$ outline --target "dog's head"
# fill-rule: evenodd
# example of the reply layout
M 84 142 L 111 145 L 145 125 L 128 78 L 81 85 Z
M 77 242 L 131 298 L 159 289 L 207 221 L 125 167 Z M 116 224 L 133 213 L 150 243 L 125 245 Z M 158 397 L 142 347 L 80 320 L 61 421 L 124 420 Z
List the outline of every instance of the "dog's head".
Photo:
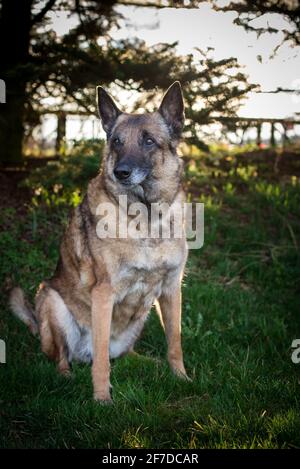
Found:
M 112 183 L 118 186 L 119 191 L 127 192 L 142 192 L 147 200 L 161 198 L 163 190 L 162 184 L 168 184 L 168 180 L 178 179 L 181 166 L 179 159 L 176 153 L 176 147 L 181 134 L 184 121 L 184 108 L 180 82 L 175 82 L 168 90 L 164 96 L 158 111 L 152 113 L 136 114 L 122 113 L 107 92 L 101 86 L 97 87 L 98 107 L 103 127 L 107 135 L 108 146 L 105 167 L 106 174 Z M 171 187 L 175 186 L 172 180 Z

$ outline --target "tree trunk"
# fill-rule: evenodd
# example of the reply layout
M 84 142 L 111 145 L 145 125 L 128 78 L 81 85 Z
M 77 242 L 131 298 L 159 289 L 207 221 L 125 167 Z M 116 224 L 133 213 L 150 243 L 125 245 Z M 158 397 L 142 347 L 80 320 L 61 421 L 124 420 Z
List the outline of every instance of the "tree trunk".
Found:
M 56 148 L 56 155 L 60 156 L 64 153 L 64 149 L 66 136 L 66 113 L 62 111 L 57 115 L 57 127 Z
M 24 129 L 23 125 L 24 119 L 24 111 L 26 100 L 26 80 L 25 71 L 23 67 L 28 64 L 29 58 L 29 52 L 31 21 L 31 12 L 32 0 L 2 0 L 2 5 L 0 21 L 0 43 L 4 53 L 1 57 L 0 70 L 0 78 L 4 80 L 6 85 L 6 103 L 0 103 L 0 165 L 16 165 L 22 163 L 22 148 Z
M 259 124 L 257 124 L 257 134 L 256 143 L 258 147 L 261 145 L 261 134 L 262 126 L 259 122 Z
M 0 164 L 5 166 L 22 164 L 22 146 L 24 129 L 23 126 L 23 122 L 25 98 L 25 89 L 17 84 L 12 85 L 10 82 L 10 88 L 7 94 L 5 104 L 1 104 L 0 113 Z
M 275 133 L 275 125 L 273 121 L 271 124 L 271 131 L 270 144 L 272 148 L 276 146 Z

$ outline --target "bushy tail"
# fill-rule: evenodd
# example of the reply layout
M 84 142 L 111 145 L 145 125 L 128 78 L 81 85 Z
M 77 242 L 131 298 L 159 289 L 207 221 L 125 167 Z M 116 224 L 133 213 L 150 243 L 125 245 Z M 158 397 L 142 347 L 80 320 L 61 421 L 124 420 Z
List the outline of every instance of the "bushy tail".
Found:
M 25 298 L 23 290 L 19 287 L 14 287 L 10 293 L 9 301 L 10 307 L 14 314 L 24 323 L 28 326 L 33 335 L 36 335 L 38 332 L 38 324 L 35 315 L 35 313 L 31 306 Z

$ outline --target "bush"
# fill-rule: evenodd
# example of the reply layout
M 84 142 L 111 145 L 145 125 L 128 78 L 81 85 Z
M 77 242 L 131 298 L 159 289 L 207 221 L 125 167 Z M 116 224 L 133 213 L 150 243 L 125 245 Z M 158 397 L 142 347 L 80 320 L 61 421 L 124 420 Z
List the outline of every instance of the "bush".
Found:
M 70 155 L 64 156 L 59 160 L 48 162 L 46 166 L 33 170 L 24 182 L 24 185 L 33 191 L 33 201 L 34 205 L 40 205 L 40 203 L 45 203 L 51 205 L 65 204 L 75 206 L 79 203 L 89 181 L 91 179 L 97 175 L 103 155 L 104 145 L 104 141 L 94 139 L 87 141 L 80 141 L 75 143 Z

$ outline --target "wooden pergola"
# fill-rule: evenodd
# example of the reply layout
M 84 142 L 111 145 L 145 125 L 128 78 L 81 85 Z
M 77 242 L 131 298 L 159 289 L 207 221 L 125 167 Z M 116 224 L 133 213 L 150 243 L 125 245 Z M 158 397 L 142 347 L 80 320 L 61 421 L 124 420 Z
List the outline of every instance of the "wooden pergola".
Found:
M 241 127 L 245 131 L 250 128 L 257 128 L 257 133 L 256 142 L 258 146 L 262 143 L 261 138 L 261 134 L 262 126 L 265 122 L 271 125 L 271 129 L 270 144 L 272 147 L 276 146 L 275 133 L 275 124 L 281 124 L 283 129 L 283 141 L 284 143 L 288 141 L 287 135 L 287 131 L 291 129 L 296 125 L 300 125 L 300 119 L 294 119 L 266 118 L 258 118 L 236 117 L 219 117 L 214 121 L 222 123 L 227 124 L 233 123 L 236 127 Z
M 259 118 L 237 117 L 220 117 L 210 119 L 211 123 L 232 124 L 236 127 L 243 129 L 243 135 L 250 128 L 256 128 L 257 133 L 256 136 L 256 144 L 259 146 L 262 142 L 261 133 L 262 135 L 262 125 L 266 123 L 271 124 L 270 146 L 274 147 L 276 146 L 275 131 L 276 130 L 275 125 L 279 123 L 282 127 L 283 133 L 283 143 L 288 142 L 287 131 L 291 129 L 296 125 L 300 125 L 300 119 L 296 118 L 289 119 L 273 118 Z M 89 117 L 90 116 L 97 116 L 84 110 L 68 110 L 50 109 L 48 110 L 41 110 L 41 114 L 44 115 L 48 114 L 56 115 L 57 119 L 57 125 L 56 150 L 58 152 L 65 137 L 66 131 L 66 123 L 68 115 Z

